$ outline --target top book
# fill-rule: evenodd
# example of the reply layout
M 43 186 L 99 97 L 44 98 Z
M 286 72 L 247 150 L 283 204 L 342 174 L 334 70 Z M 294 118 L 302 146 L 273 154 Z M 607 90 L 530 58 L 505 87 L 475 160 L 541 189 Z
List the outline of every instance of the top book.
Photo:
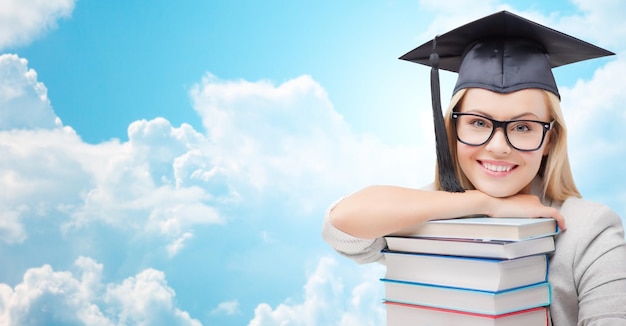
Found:
M 417 237 L 446 238 L 473 239 L 515 241 L 520 241 L 553 235 L 558 233 L 558 227 L 555 220 L 551 218 L 501 218 L 479 217 L 470 217 L 466 218 L 461 218 L 442 220 L 433 220 L 390 234 L 390 236 Z

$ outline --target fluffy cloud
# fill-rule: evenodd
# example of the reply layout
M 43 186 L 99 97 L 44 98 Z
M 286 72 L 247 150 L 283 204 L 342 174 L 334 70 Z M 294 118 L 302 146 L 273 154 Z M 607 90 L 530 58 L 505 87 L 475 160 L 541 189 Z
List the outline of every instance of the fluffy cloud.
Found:
M 104 296 L 104 301 L 112 307 L 110 310 L 114 311 L 119 324 L 156 325 L 191 325 L 195 326 L 200 325 L 199 321 L 192 319 L 187 312 L 182 311 L 174 306 L 174 290 L 168 287 L 163 273 L 153 269 L 148 269 L 133 277 L 128 278 L 118 285 L 109 285 Z
M 580 186 L 588 193 L 592 193 L 595 199 L 608 203 L 625 218 L 626 207 L 621 198 L 626 197 L 626 192 L 617 180 L 625 180 L 626 174 L 623 169 L 623 160 L 626 155 L 626 143 L 623 136 L 623 127 L 626 123 L 626 117 L 622 104 L 626 99 L 621 81 L 626 73 L 625 47 L 622 41 L 626 35 L 626 27 L 619 23 L 622 13 L 626 9 L 623 3 L 612 1 L 600 1 L 578 0 L 573 2 L 579 9 L 581 14 L 563 17 L 558 21 L 564 29 L 585 39 L 595 40 L 599 44 L 617 53 L 618 55 L 608 58 L 609 62 L 603 67 L 597 70 L 589 80 L 580 80 L 571 88 L 562 88 L 562 104 L 568 125 L 570 154 L 575 175 Z
M 594 40 L 603 46 L 608 47 L 615 51 L 623 51 L 625 48 L 623 40 L 626 36 L 626 25 L 621 23 L 626 6 L 623 2 L 611 0 L 574 0 L 573 3 L 580 9 L 580 14 L 576 15 L 566 16 L 559 20 L 559 26 L 582 39 L 590 39 Z
M 356 134 L 335 110 L 324 89 L 309 76 L 300 76 L 277 86 L 268 81 L 251 82 L 245 81 L 223 81 L 210 73 L 190 91 L 194 107 L 200 115 L 207 132 L 208 141 L 214 145 L 210 153 L 219 169 L 236 183 L 260 191 L 273 190 L 293 198 L 299 207 L 311 207 L 321 202 L 311 203 L 310 198 L 319 198 L 322 193 L 353 190 L 359 185 L 379 182 L 418 185 L 429 181 L 434 159 L 430 141 L 412 148 L 387 146 L 374 137 Z M 328 202 L 329 198 L 321 198 L 323 202 Z
M 241 313 L 240 308 L 240 306 L 238 300 L 231 300 L 233 301 L 228 301 L 222 302 L 214 309 L 211 312 L 211 314 L 220 314 L 233 315 Z
M 596 199 L 607 203 L 616 209 L 623 217 L 626 210 L 620 197 L 626 195 L 622 184 L 616 180 L 626 180 L 626 173 L 623 168 L 623 161 L 626 156 L 626 141 L 624 137 L 623 127 L 626 123 L 626 117 L 622 105 L 626 100 L 626 96 L 619 81 L 626 72 L 626 60 L 617 59 L 596 72 L 590 81 L 579 81 L 572 89 L 562 88 L 563 106 L 568 127 L 569 143 L 572 167 L 580 185 L 589 192 L 593 192 Z
M 6 155 L 0 162 L 0 179 L 7 194 L 2 204 L 7 218 L 1 228 L 13 236 L 3 239 L 7 242 L 21 242 L 26 236 L 17 223 L 21 219 L 60 213 L 67 216 L 62 228 L 66 232 L 76 231 L 97 222 L 113 227 L 135 231 L 139 230 L 159 235 L 176 243 L 171 250 L 173 254 L 182 247 L 182 242 L 191 237 L 188 233 L 194 225 L 220 223 L 221 219 L 217 211 L 209 204 L 213 197 L 209 192 L 210 182 L 205 183 L 206 188 L 176 186 L 194 178 L 181 172 L 173 174 L 173 163 L 176 158 L 186 153 L 185 146 L 193 146 L 189 139 L 176 138 L 200 136 L 185 126 L 175 128 L 162 118 L 151 121 L 137 122 L 130 127 L 130 141 L 125 143 L 115 141 L 94 145 L 83 143 L 76 134 L 64 128 L 49 130 L 13 130 L 0 132 L 0 146 Z M 147 143 L 150 136 L 155 138 L 152 143 Z M 138 140 L 136 133 L 143 135 Z
M 0 282 L 0 325 L 38 325 L 47 324 L 108 326 L 113 325 L 185 325 L 198 326 L 200 322 L 190 317 L 188 313 L 175 307 L 175 291 L 168 286 L 163 273 L 152 269 L 147 269 L 132 277 L 127 278 L 120 284 L 104 284 L 101 279 L 103 266 L 90 258 L 80 256 L 74 263 L 76 277 L 71 271 L 54 271 L 50 265 L 29 269 L 24 275 L 23 281 L 13 288 Z
M 270 190 L 294 198 L 294 205 L 310 210 L 327 204 L 330 199 L 320 198 L 319 193 L 328 193 L 328 189 L 354 189 L 346 185 L 382 180 L 386 182 L 412 183 L 416 170 L 430 171 L 429 163 L 417 163 L 419 149 L 388 148 L 373 138 L 354 135 L 329 102 L 323 89 L 307 75 L 275 87 L 267 82 L 227 82 L 208 78 L 194 88 L 191 95 L 207 129 L 206 137 L 185 124 L 175 128 L 164 118 L 136 121 L 129 126 L 127 143 L 114 140 L 98 144 L 84 143 L 71 127 L 61 125 L 47 99 L 44 86 L 36 80 L 36 73 L 27 67 L 27 62 L 10 54 L 0 58 L 11 83 L 4 83 L 0 89 L 0 102 L 17 104 L 2 106 L 3 129 L 0 133 L 0 146 L 5 154 L 0 162 L 0 180 L 7 193 L 2 204 L 3 219 L 0 230 L 7 235 L 3 240 L 8 243 L 19 243 L 28 237 L 22 221 L 55 214 L 66 216 L 62 231 L 76 232 L 95 223 L 142 233 L 159 235 L 168 241 L 166 250 L 170 256 L 176 255 L 193 236 L 193 226 L 224 222 L 217 209 L 221 205 L 231 205 Z
M 12 46 L 17 46 L 27 44 L 47 31 L 56 28 L 58 19 L 67 18 L 71 15 L 75 5 L 75 0 L 3 0 L 0 9 L 0 50 Z
M 384 270 L 383 265 L 356 266 L 346 267 L 336 262 L 333 258 L 325 257 L 320 260 L 304 287 L 304 297 L 301 301 L 289 299 L 274 308 L 265 303 L 259 304 L 255 310 L 255 317 L 250 321 L 249 326 L 279 325 L 300 325 L 304 326 L 323 325 L 341 325 L 345 326 L 358 325 L 383 325 L 385 318 L 384 308 L 382 304 L 383 293 L 379 280 Z
M 226 222 L 219 210 L 264 199 L 269 195 L 283 197 L 283 206 L 296 205 L 299 217 L 313 210 L 322 210 L 336 195 L 375 181 L 404 184 L 419 184 L 415 177 L 421 170 L 430 175 L 432 158 L 427 154 L 418 160 L 419 148 L 387 147 L 374 137 L 355 134 L 335 111 L 321 86 L 308 76 L 299 77 L 276 86 L 269 82 L 223 81 L 209 75 L 192 89 L 191 96 L 207 130 L 205 135 L 185 124 L 175 128 L 164 118 L 134 121 L 128 128 L 128 141 L 113 140 L 97 144 L 85 144 L 72 128 L 61 124 L 45 94 L 45 86 L 36 80 L 36 73 L 28 68 L 26 60 L 6 55 L 1 57 L 9 73 L 6 78 L 15 81 L 0 88 L 0 101 L 7 103 L 27 103 L 34 111 L 20 110 L 21 104 L 0 107 L 8 121 L 0 131 L 0 148 L 4 154 L 0 160 L 0 187 L 2 191 L 0 232 L 5 243 L 26 245 L 31 234 L 58 237 L 79 253 L 103 245 L 89 240 L 89 234 L 121 230 L 115 234 L 127 238 L 115 239 L 122 244 L 144 243 L 124 248 L 132 258 L 153 254 L 155 250 L 174 257 L 193 239 L 199 226 Z M 23 282 L 13 287 L 1 285 L 5 320 L 18 321 L 52 318 L 68 324 L 89 322 L 98 325 L 150 322 L 147 316 L 153 315 L 167 321 L 191 320 L 186 312 L 174 309 L 174 290 L 166 286 L 164 273 L 149 268 L 119 283 L 103 284 L 101 280 L 102 266 L 87 258 L 76 262 L 77 274 L 55 271 L 48 265 L 26 270 Z M 295 309 L 307 309 L 311 319 L 319 311 L 334 309 L 315 295 L 316 289 L 333 285 L 316 277 L 308 286 L 307 304 Z M 236 315 L 239 310 L 238 301 L 223 302 L 214 311 L 216 315 Z M 260 320 L 274 314 L 269 306 L 259 305 Z M 125 261 L 127 270 L 135 270 L 141 261 Z M 354 293 L 374 290 L 363 284 L 355 287 Z M 349 309 L 353 312 L 366 303 L 357 299 Z M 22 123 L 33 117 L 45 117 L 35 124 Z M 338 319 L 362 318 L 355 312 Z M 330 273 L 323 263 L 317 273 Z M 155 306 L 166 315 L 147 310 Z M 21 84 L 19 93 L 9 88 Z M 145 304 L 139 297 L 155 300 Z
M 0 131 L 16 128 L 25 128 L 29 129 L 42 128 L 54 128 L 60 126 L 60 121 L 54 113 L 47 95 L 47 89 L 43 84 L 37 81 L 37 73 L 32 69 L 28 68 L 26 59 L 20 58 L 16 55 L 5 54 L 0 56 L 0 98 Z
M 175 255 L 191 237 L 194 225 L 221 223 L 221 216 L 209 202 L 229 195 L 217 196 L 210 193 L 213 182 L 211 176 L 194 174 L 198 164 L 210 171 L 209 162 L 201 160 L 202 146 L 206 146 L 205 138 L 188 125 L 173 128 L 167 120 L 159 118 L 149 121 L 136 121 L 128 127 L 129 142 L 114 140 L 94 145 L 83 142 L 71 127 L 62 126 L 47 98 L 45 86 L 37 81 L 35 72 L 27 67 L 27 61 L 14 55 L 1 55 L 0 69 L 3 73 L 0 83 L 0 144 L 3 154 L 0 164 L 0 181 L 2 192 L 0 232 L 5 243 L 21 243 L 29 236 L 23 222 L 61 216 L 63 232 L 71 232 L 98 223 L 135 232 L 139 231 L 165 238 L 170 244 L 167 249 L 170 255 Z M 203 188 L 198 186 L 197 179 L 201 179 Z M 223 187 L 219 180 L 216 188 Z

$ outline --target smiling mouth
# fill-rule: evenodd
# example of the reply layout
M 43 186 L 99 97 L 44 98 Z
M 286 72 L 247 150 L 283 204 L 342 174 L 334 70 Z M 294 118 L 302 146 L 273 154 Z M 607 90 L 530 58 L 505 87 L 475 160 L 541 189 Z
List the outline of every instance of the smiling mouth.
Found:
M 482 166 L 484 168 L 489 171 L 494 172 L 508 172 L 516 168 L 518 166 L 516 165 L 500 165 L 482 162 L 483 161 L 479 161 L 479 162 Z

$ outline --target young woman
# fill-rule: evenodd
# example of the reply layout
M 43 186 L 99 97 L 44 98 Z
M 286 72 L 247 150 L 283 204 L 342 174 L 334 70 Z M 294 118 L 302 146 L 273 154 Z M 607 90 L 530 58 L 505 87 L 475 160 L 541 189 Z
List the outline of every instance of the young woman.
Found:
M 626 248 L 623 228 L 620 217 L 604 205 L 582 199 L 574 183 L 567 156 L 566 131 L 558 93 L 551 74 L 548 78 L 533 72 L 527 80 L 504 86 L 478 80 L 464 73 L 466 61 L 476 64 L 475 53 L 494 52 L 491 46 L 493 35 L 489 35 L 486 41 L 471 39 L 461 50 L 462 61 L 454 95 L 445 117 L 445 125 L 455 174 L 464 192 L 444 192 L 439 179 L 429 186 L 419 189 L 377 185 L 368 187 L 343 198 L 331 206 L 324 221 L 322 236 L 335 250 L 359 263 L 385 262 L 381 250 L 386 248 L 385 235 L 434 219 L 444 219 L 477 214 L 495 217 L 552 217 L 564 231 L 556 236 L 556 250 L 550 257 L 548 274 L 553 296 L 550 312 L 553 325 L 626 325 Z M 495 15 L 499 20 L 512 19 L 518 24 L 544 27 L 504 12 Z M 515 47 L 527 41 L 517 42 L 519 35 L 498 35 L 498 45 L 504 40 Z M 520 51 L 517 62 L 533 62 L 526 59 L 537 51 Z M 540 55 L 550 56 L 549 49 L 538 40 Z M 482 79 L 489 68 L 482 67 L 477 75 Z M 476 21 L 459 29 L 476 28 Z M 437 40 L 438 45 L 445 41 L 445 34 Z M 530 67 L 512 67 L 535 70 L 537 63 Z M 490 61 L 494 57 L 490 55 L 481 61 Z M 486 28 L 482 30 L 498 30 L 493 26 Z M 508 65 L 500 61 L 496 66 Z M 505 48 L 506 53 L 516 52 Z

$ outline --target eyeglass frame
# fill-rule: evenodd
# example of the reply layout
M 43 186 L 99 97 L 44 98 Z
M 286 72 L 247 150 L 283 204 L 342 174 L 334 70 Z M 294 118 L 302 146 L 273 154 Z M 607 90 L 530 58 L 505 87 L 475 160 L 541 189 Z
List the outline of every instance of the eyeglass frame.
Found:
M 451 118 L 454 123 L 456 138 L 462 143 L 471 146 L 481 146 L 489 142 L 493 137 L 497 128 L 502 128 L 506 140 L 509 145 L 516 150 L 526 152 L 538 151 L 544 143 L 547 132 L 551 130 L 555 121 L 555 120 L 548 122 L 537 120 L 526 119 L 510 120 L 500 121 L 479 114 L 463 112 L 457 112 L 453 111 L 451 114 Z M 543 132 L 541 140 L 538 146 L 533 149 L 520 149 L 512 144 L 509 139 L 506 127 L 513 122 L 530 122 L 541 123 Z M 472 144 L 464 141 L 459 137 L 457 129 L 457 123 L 459 115 L 470 116 L 475 116 L 489 120 L 492 124 L 491 132 L 488 138 L 483 142 L 479 144 Z

